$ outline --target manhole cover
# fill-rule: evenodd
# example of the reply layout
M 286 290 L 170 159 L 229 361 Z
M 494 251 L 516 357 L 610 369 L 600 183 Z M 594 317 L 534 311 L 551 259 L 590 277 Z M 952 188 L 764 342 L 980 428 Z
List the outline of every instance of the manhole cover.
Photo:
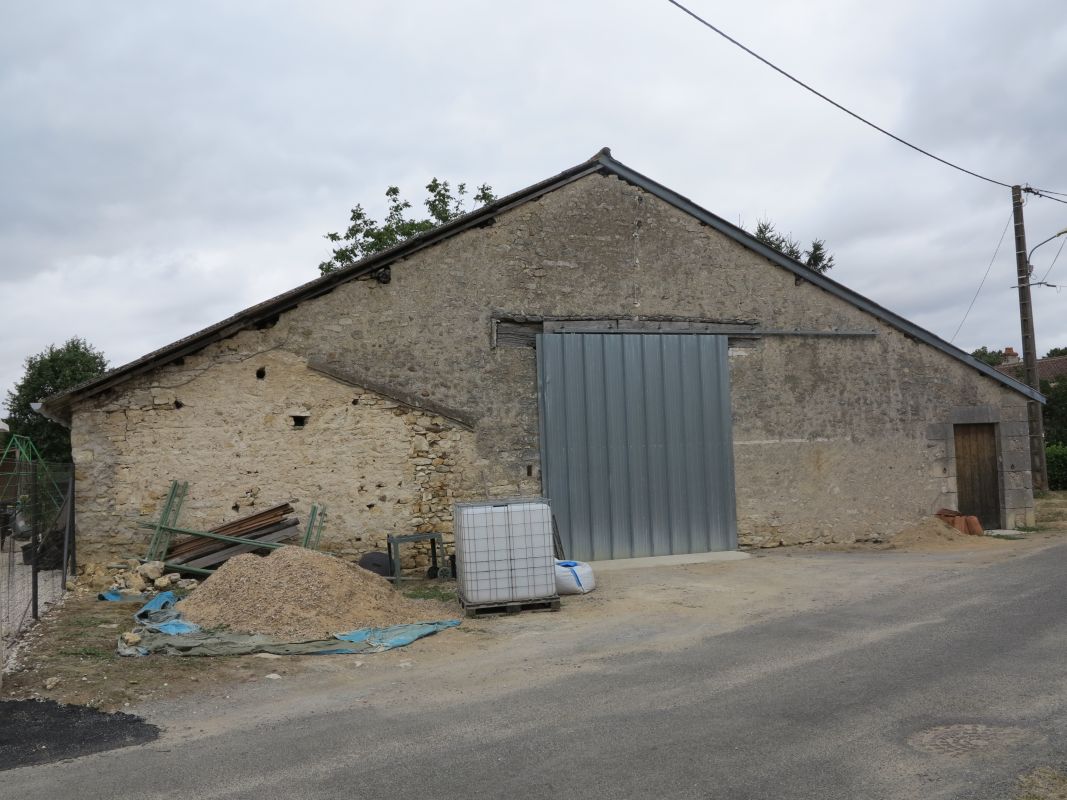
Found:
M 909 744 L 916 749 L 941 755 L 954 756 L 962 756 L 979 751 L 991 749 L 1009 748 L 1034 739 L 1034 734 L 1022 728 L 979 724 L 957 724 L 930 728 L 912 735 L 909 740 Z

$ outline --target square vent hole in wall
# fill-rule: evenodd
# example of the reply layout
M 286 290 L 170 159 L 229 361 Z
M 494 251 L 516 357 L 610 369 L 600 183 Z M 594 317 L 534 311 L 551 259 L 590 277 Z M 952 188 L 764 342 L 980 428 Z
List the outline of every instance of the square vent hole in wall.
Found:
M 294 428 L 302 428 L 306 426 L 310 416 L 304 415 L 291 415 L 292 424 Z

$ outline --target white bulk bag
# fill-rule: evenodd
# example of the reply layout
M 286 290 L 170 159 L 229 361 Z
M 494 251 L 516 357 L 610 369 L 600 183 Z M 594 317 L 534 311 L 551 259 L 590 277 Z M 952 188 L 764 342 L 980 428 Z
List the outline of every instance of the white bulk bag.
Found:
M 595 576 L 589 564 L 584 562 L 555 560 L 555 582 L 557 593 L 561 595 L 568 594 L 581 594 L 588 593 L 594 590 L 596 586 Z

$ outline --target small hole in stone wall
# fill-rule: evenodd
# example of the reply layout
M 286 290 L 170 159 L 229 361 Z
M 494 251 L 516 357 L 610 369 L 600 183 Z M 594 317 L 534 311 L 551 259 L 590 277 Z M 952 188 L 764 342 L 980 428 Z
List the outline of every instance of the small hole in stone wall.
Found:
M 532 477 L 533 473 L 533 469 L 532 465 L 527 465 L 526 469 L 526 473 L 527 477 Z
M 296 428 L 302 428 L 306 426 L 308 420 L 308 416 L 296 415 L 292 415 L 293 426 Z
M 174 408 L 176 409 L 180 409 L 184 407 L 184 403 L 183 403 L 179 400 L 176 399 L 174 402 Z
M 239 503 L 235 502 L 231 507 L 234 512 L 238 512 L 240 511 L 240 507 Z
M 359 398 L 354 398 L 351 402 L 352 405 L 355 406 L 359 404 Z
M 266 367 L 261 367 L 257 369 L 255 374 L 257 379 L 261 380 L 265 379 L 266 373 Z
M 374 508 L 376 504 L 374 503 L 370 503 L 366 504 L 366 506 L 367 509 L 372 509 Z

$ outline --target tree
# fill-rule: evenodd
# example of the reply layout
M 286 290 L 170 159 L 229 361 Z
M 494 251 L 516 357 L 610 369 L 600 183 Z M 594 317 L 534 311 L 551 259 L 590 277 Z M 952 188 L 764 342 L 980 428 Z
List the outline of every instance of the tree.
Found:
M 989 350 L 985 345 L 971 352 L 971 355 L 978 360 L 983 362 L 990 366 L 997 366 L 1003 363 L 1005 355 L 1003 350 Z
M 69 430 L 32 411 L 31 405 L 101 374 L 107 369 L 107 362 L 103 354 L 83 339 L 75 337 L 70 339 L 61 348 L 51 344 L 45 351 L 26 358 L 24 376 L 7 395 L 6 406 L 9 414 L 6 420 L 13 434 L 29 436 L 45 460 L 65 463 L 71 461 L 70 436 Z
M 803 250 L 799 242 L 790 235 L 779 233 L 771 221 L 764 219 L 758 221 L 756 229 L 753 234 L 755 238 L 764 244 L 799 262 L 813 271 L 820 274 L 824 274 L 834 266 L 834 257 L 826 248 L 824 239 L 813 239 L 809 250 Z
M 1067 356 L 1067 347 L 1055 347 L 1046 352 L 1045 358 L 1049 358 L 1063 356 Z
M 450 221 L 466 213 L 465 200 L 468 193 L 466 183 L 457 184 L 454 194 L 448 181 L 440 181 L 435 177 L 425 187 L 428 194 L 423 203 L 429 213 L 428 217 L 417 219 L 407 215 L 413 205 L 401 197 L 399 187 L 389 186 L 385 193 L 388 203 L 388 211 L 381 224 L 370 217 L 360 204 L 351 209 L 349 226 L 343 235 L 335 232 L 325 234 L 326 239 L 340 246 L 333 249 L 332 258 L 319 264 L 320 274 L 325 275 L 353 264 L 372 254 L 386 250 L 412 237 Z M 475 208 L 492 202 L 496 199 L 489 185 L 480 185 L 473 197 Z
M 1051 383 L 1045 380 L 1041 380 L 1041 391 L 1045 396 L 1047 401 L 1043 408 L 1043 420 L 1046 444 L 1052 444 L 1067 445 L 1067 379 L 1061 379 L 1055 383 Z

